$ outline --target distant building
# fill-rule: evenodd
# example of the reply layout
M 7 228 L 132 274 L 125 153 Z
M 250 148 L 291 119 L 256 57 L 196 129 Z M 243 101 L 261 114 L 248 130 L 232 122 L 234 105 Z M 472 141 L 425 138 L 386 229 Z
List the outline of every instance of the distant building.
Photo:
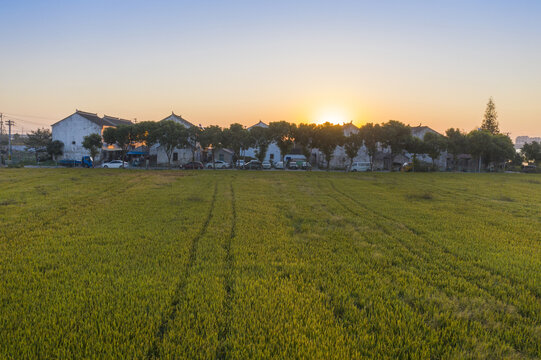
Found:
M 132 124 L 131 121 L 105 115 L 101 118 L 95 113 L 91 113 L 77 110 L 73 114 L 57 122 L 52 125 L 52 140 L 60 140 L 64 145 L 64 152 L 61 158 L 68 159 L 79 159 L 83 156 L 89 155 L 88 150 L 83 147 L 82 143 L 85 136 L 96 133 L 102 135 L 105 128 L 110 127 L 114 127 L 121 125 Z M 108 148 L 104 145 L 103 150 L 118 150 L 118 148 Z
M 194 155 L 190 148 L 176 148 L 173 152 L 171 158 L 171 166 L 179 166 L 188 162 L 192 161 Z M 152 163 L 163 165 L 168 164 L 168 158 L 164 148 L 159 145 L 161 144 L 156 144 L 152 146 L 149 152 L 150 158 Z M 179 115 L 177 115 L 173 112 L 171 113 L 172 114 L 159 121 L 173 121 L 184 126 L 184 127 L 188 128 L 196 126 Z M 201 158 L 201 152 L 199 148 L 195 155 L 195 160 L 200 162 Z
M 272 162 L 276 162 L 281 160 L 281 153 L 279 148 L 274 141 L 269 144 L 264 160 Z M 245 157 L 256 158 L 256 154 L 259 149 L 252 147 L 242 152 L 241 157 Z M 268 128 L 267 124 L 261 121 L 258 122 L 258 123 L 251 126 L 246 129 L 250 130 L 255 127 L 259 127 Z

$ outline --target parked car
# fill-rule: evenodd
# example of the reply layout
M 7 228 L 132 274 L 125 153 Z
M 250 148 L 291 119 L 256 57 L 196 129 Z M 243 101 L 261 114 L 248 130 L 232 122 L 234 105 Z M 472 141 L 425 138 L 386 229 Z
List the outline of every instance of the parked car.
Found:
M 243 167 L 245 163 L 244 160 L 237 160 L 236 162 L 236 166 L 237 168 L 241 168 Z
M 272 165 L 271 165 L 270 161 L 263 161 L 262 164 L 262 168 L 265 169 L 271 169 Z
M 124 161 L 120 160 L 111 160 L 113 161 L 103 163 L 101 167 L 104 168 L 126 168 L 128 165 L 128 163 Z
M 260 161 L 256 160 L 252 160 L 247 163 L 243 165 L 242 169 L 255 169 L 257 170 L 262 169 L 262 164 Z
M 183 165 L 183 168 L 187 170 L 190 169 L 203 169 L 204 167 L 203 163 L 198 161 L 191 161 L 193 162 L 189 162 Z
M 354 162 L 351 167 L 350 171 L 352 172 L 369 171 L 370 169 L 370 163 L 368 162 Z
M 311 164 L 310 163 L 305 161 L 306 162 L 303 162 L 301 166 L 302 170 L 311 170 L 312 168 Z
M 284 169 L 284 163 L 281 161 L 276 162 L 274 164 L 274 168 L 277 169 Z
M 297 162 L 295 161 L 290 161 L 288 164 L 288 169 L 292 170 L 296 170 L 299 169 L 299 166 Z
M 216 169 L 222 169 L 229 168 L 230 166 L 230 164 L 224 161 L 220 160 L 217 160 L 214 162 L 215 168 Z M 209 169 L 213 169 L 213 163 L 211 162 L 210 162 L 206 164 L 206 168 Z

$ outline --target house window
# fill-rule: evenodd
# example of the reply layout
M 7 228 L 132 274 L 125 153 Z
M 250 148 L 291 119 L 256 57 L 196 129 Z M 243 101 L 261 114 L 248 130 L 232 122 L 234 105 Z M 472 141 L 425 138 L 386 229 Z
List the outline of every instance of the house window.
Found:
M 272 152 L 270 155 L 270 160 L 273 161 L 274 159 L 274 155 Z
M 76 143 L 76 141 L 72 141 L 72 144 L 75 145 Z
M 173 161 L 178 161 L 178 154 L 179 153 L 175 152 L 173 154 Z

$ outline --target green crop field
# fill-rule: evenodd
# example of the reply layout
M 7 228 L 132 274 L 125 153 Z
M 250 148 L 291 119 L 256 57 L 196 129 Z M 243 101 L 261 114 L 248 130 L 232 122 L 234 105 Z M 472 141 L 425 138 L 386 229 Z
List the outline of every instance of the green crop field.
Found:
M 279 358 L 344 359 L 349 358 L 426 359 L 501 358 L 526 359 L 541 358 L 541 176 L 522 174 L 444 174 L 285 172 L 202 171 L 198 172 L 83 169 L 5 169 L 0 171 L 0 359 L 56 358 L 174 359 L 179 358 Z

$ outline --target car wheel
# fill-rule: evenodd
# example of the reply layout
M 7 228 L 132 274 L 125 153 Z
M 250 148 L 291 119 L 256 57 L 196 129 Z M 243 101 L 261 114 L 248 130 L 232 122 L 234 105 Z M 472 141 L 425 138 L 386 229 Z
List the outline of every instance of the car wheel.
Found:
M 104 165 L 103 168 L 108 168 L 108 166 L 106 165 Z

